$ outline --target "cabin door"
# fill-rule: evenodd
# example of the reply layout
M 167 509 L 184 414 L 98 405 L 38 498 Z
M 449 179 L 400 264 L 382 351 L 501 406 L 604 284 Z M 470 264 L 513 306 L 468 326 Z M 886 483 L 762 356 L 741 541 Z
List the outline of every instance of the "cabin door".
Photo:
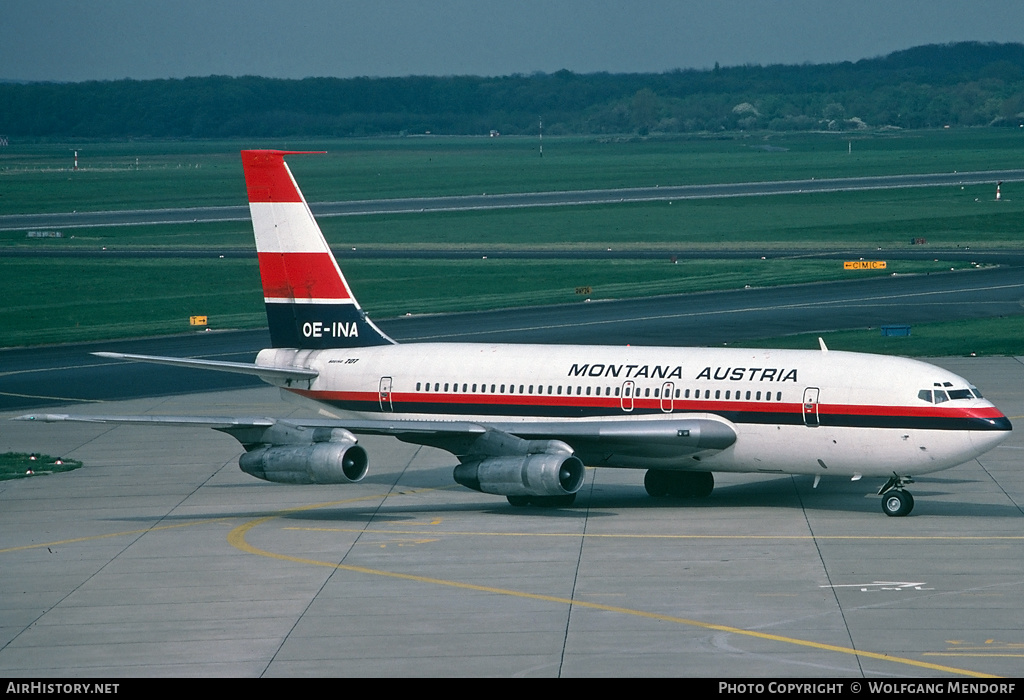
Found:
M 807 387 L 804 392 L 803 402 L 802 406 L 803 418 L 805 425 L 809 427 L 819 427 L 818 403 L 819 399 L 819 388 L 813 387 Z
M 392 387 L 392 377 L 383 377 L 380 379 L 379 390 L 379 399 L 380 407 L 382 412 L 393 412 L 393 406 L 391 397 Z

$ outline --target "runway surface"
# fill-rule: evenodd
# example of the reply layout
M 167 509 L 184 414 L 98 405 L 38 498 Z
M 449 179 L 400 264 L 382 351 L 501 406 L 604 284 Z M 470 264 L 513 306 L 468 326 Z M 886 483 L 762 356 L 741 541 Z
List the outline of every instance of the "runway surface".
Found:
M 1011 170 L 821 179 L 634 188 L 434 197 L 313 203 L 309 206 L 317 218 L 337 216 L 477 210 L 547 206 L 585 205 L 650 201 L 868 190 L 913 187 L 955 186 L 1024 180 L 1024 170 Z M 0 231 L 39 228 L 84 228 L 100 226 L 149 225 L 249 220 L 248 205 L 147 210 L 0 215 Z
M 80 471 L 0 483 L 0 676 L 10 678 L 164 676 L 638 676 L 879 678 L 1018 676 L 1024 639 L 1022 431 L 979 460 L 916 480 L 916 511 L 902 520 L 883 516 L 873 483 L 825 479 L 816 490 L 808 477 L 720 475 L 715 493 L 702 503 L 655 501 L 644 494 L 641 471 L 591 469 L 575 506 L 558 510 L 513 509 L 502 499 L 452 485 L 452 456 L 382 438 L 366 438 L 372 472 L 362 484 L 316 487 L 266 484 L 239 472 L 237 442 L 212 430 L 92 425 L 51 425 L 2 421 L 0 451 L 42 451 L 83 460 Z M 269 387 L 78 406 L 74 411 L 297 415 Z M 970 378 L 1018 424 L 1024 416 L 1024 364 L 1020 358 L 962 358 L 937 362 Z

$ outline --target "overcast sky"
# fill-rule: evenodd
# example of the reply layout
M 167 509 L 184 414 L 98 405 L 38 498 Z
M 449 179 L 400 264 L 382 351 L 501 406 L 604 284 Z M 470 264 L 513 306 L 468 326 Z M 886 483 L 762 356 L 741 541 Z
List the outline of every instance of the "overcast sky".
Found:
M 708 68 L 714 65 L 821 63 L 867 58 L 918 45 L 969 40 L 1003 42 L 1024 41 L 1024 2 L 1013 0 L 367 0 L 359 2 L 335 0 L 1 0 L 0 5 L 0 79 L 65 81 L 168 78 L 217 74 L 300 78 L 312 76 L 503 75 L 567 69 L 577 72 L 658 72 L 680 68 Z

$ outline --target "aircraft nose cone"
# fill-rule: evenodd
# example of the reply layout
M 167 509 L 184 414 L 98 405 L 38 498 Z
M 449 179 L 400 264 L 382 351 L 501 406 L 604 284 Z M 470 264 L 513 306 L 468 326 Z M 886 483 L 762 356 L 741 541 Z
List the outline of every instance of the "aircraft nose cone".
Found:
M 970 440 L 978 455 L 982 454 L 994 448 L 1008 438 L 1013 430 L 1009 419 L 1004 415 L 1000 414 L 997 416 L 984 419 L 991 425 L 987 429 L 969 431 Z

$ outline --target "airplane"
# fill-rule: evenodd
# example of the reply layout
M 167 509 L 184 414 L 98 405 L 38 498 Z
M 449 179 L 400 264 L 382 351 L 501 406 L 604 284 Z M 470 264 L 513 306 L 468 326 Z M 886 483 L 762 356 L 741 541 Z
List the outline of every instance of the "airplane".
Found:
M 298 422 L 260 417 L 25 415 L 20 420 L 202 425 L 230 434 L 245 447 L 238 464 L 244 472 L 266 481 L 296 484 L 358 483 L 368 471 L 368 455 L 356 435 L 390 435 L 407 442 L 444 449 L 459 459 L 452 475 L 457 483 L 483 493 L 505 496 L 511 506 L 569 507 L 584 482 L 585 466 L 645 470 L 644 487 L 652 497 L 703 498 L 713 492 L 715 472 L 811 475 L 816 487 L 822 476 L 887 478 L 878 492 L 886 516 L 906 516 L 915 507 L 907 487 L 916 476 L 957 466 L 995 447 L 1011 434 L 1011 422 L 968 381 L 944 369 L 913 359 L 829 350 L 821 339 L 817 350 L 453 343 L 396 343 L 373 323 L 358 303 L 284 159 L 308 151 L 246 150 L 241 153 L 272 345 L 250 363 L 99 352 L 102 357 L 249 374 L 280 388 L 283 398 L 313 406 L 325 417 Z

